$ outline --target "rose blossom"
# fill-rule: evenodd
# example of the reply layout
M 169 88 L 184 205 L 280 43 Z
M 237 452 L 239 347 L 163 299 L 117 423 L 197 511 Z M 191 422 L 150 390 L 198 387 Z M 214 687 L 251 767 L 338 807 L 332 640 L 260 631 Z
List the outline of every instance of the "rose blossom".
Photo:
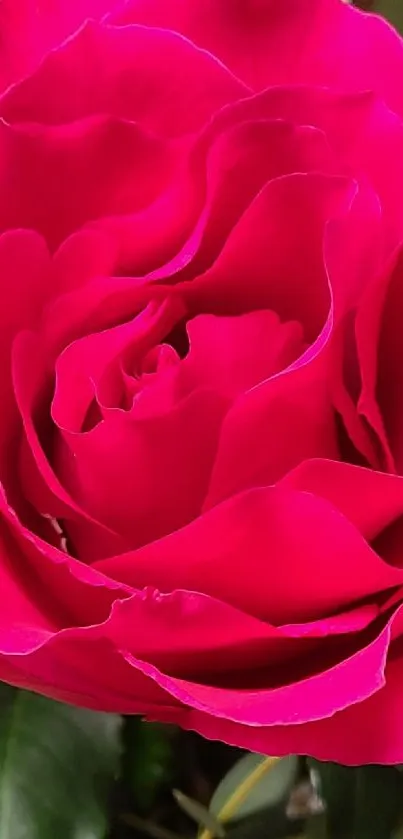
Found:
M 0 677 L 7 682 L 84 706 L 173 722 L 211 737 L 270 754 L 306 753 L 347 763 L 402 762 L 403 626 L 403 329 L 403 199 L 403 45 L 387 23 L 335 0 L 142 0 L 52 3 L 42 16 L 30 0 L 2 0 L 1 120 L 0 265 L 2 275 L 0 473 L 2 483 Z

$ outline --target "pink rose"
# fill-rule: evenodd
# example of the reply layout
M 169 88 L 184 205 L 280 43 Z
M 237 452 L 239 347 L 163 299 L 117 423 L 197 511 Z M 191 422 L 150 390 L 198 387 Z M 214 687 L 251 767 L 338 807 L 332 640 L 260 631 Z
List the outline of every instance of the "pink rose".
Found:
M 1 559 L 0 678 L 72 703 L 172 722 L 249 749 L 274 754 L 297 752 L 348 763 L 403 762 L 403 367 L 403 152 L 403 43 L 386 23 L 336 0 L 98 0 L 53 1 L 41 17 L 33 0 L 4 0 L 1 5 L 0 192 L 1 349 L 0 384 Z

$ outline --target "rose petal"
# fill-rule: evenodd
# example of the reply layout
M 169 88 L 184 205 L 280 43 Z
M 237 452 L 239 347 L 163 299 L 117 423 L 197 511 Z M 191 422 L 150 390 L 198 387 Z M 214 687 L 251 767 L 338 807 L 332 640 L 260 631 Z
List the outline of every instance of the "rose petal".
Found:
M 334 89 L 298 85 L 296 86 L 274 87 L 234 104 L 230 109 L 224 109 L 217 117 L 216 121 L 223 131 L 227 124 L 235 119 L 283 119 L 298 125 L 314 126 L 323 132 L 338 162 L 338 172 L 353 172 L 357 179 L 368 180 L 373 186 L 382 206 L 382 220 L 384 243 L 389 249 L 401 241 L 403 222 L 402 206 L 398 198 L 401 183 L 403 189 L 403 162 L 399 153 L 402 143 L 403 124 L 401 118 L 387 108 L 384 101 L 371 91 L 346 94 Z M 394 166 L 384 166 L 385 159 L 394 161 Z
M 253 691 L 245 689 L 239 690 L 212 687 L 168 676 L 150 664 L 136 660 L 130 653 L 126 653 L 126 660 L 154 681 L 177 700 L 197 711 L 230 721 L 253 727 L 295 724 L 331 717 L 334 713 L 366 699 L 382 688 L 385 682 L 384 671 L 391 633 L 390 622 L 373 641 L 332 668 L 306 679 L 269 690 L 262 689 Z
M 14 515 L 2 495 L 0 503 L 9 529 L 2 556 L 4 585 L 9 593 L 7 604 L 6 636 L 0 634 L 2 651 L 25 653 L 32 652 L 52 635 L 73 623 L 101 622 L 97 635 L 109 638 L 118 648 L 128 644 L 133 653 L 160 666 L 185 674 L 198 672 L 199 681 L 206 675 L 221 675 L 223 669 L 238 675 L 240 652 L 244 650 L 244 673 L 246 681 L 253 677 L 253 668 L 276 667 L 274 678 L 278 681 L 279 665 L 297 660 L 309 669 L 313 653 L 319 654 L 318 639 L 323 653 L 322 660 L 326 662 L 327 650 L 323 646 L 323 638 L 351 634 L 366 628 L 379 612 L 376 606 L 358 607 L 330 618 L 308 624 L 273 627 L 206 595 L 182 591 L 162 595 L 149 587 L 134 593 L 117 584 L 90 566 L 83 564 L 31 534 Z M 37 602 L 46 607 L 44 615 L 34 609 Z M 15 568 L 19 571 L 19 589 L 14 587 Z M 49 623 L 50 606 L 58 618 Z M 42 599 L 44 584 L 50 597 Z M 8 563 L 12 555 L 14 571 Z M 17 631 L 10 634 L 10 623 Z
M 123 24 L 136 22 L 152 26 L 160 26 L 181 32 L 198 44 L 220 58 L 231 70 L 256 90 L 288 82 L 311 83 L 347 91 L 374 89 L 395 109 L 403 113 L 403 96 L 399 82 L 402 73 L 403 55 L 401 40 L 392 27 L 379 17 L 364 14 L 339 0 L 284 0 L 280 3 L 275 0 L 247 0 L 235 3 L 231 0 L 170 0 L 169 4 L 162 0 L 128 0 L 123 7 L 108 15 L 111 22 Z
M 32 640 L 39 633 L 45 630 L 50 635 L 76 624 L 90 625 L 105 621 L 109 615 L 112 605 L 118 597 L 123 599 L 131 594 L 130 590 L 107 578 L 99 572 L 75 560 L 64 551 L 53 546 L 31 532 L 23 525 L 9 505 L 2 488 L 0 498 L 2 538 L 1 543 L 1 567 L 7 595 L 7 611 L 8 619 L 1 623 L 1 644 L 4 651 L 8 642 L 7 637 L 10 628 L 18 626 L 25 638 L 25 645 L 17 646 L 18 634 L 12 634 L 10 640 L 14 645 L 14 650 L 24 653 L 33 649 Z
M 51 441 L 48 416 L 43 416 L 50 401 L 48 397 L 49 383 L 49 374 L 35 332 L 21 332 L 14 341 L 12 363 L 14 391 L 24 430 L 21 446 L 19 462 L 20 470 L 18 475 L 26 497 L 41 516 L 85 522 L 84 532 L 89 544 L 97 545 L 103 556 L 124 549 L 124 543 L 118 535 L 90 517 L 69 495 L 58 479 L 43 448 L 36 426 L 38 401 L 43 400 L 41 418 L 42 434 L 45 426 L 49 435 L 48 446 Z
M 212 264 L 230 232 L 250 203 L 269 180 L 291 172 L 319 171 L 332 174 L 339 171 L 339 167 L 322 132 L 308 126 L 300 126 L 277 119 L 247 119 L 237 123 L 237 109 L 231 119 L 232 108 L 227 108 L 224 123 L 218 116 L 198 137 L 184 161 L 184 166 L 172 185 L 154 204 L 142 212 L 132 216 L 109 218 L 97 221 L 94 226 L 109 233 L 119 244 L 120 274 L 125 270 L 132 274 L 151 273 L 153 279 L 165 277 L 171 273 L 183 277 L 196 276 Z
M 111 412 L 107 419 L 88 432 L 80 434 L 60 432 L 55 444 L 54 463 L 61 480 L 77 503 L 88 511 L 89 515 L 121 535 L 134 548 L 178 528 L 198 514 L 202 504 L 210 474 L 223 414 L 227 407 L 226 401 L 220 396 L 208 391 L 196 391 L 167 414 L 138 420 L 135 409 L 129 413 L 122 411 Z M 81 556 L 80 536 L 75 527 L 72 538 Z M 95 556 L 86 545 L 87 556 Z
M 171 271 L 177 281 L 197 276 L 211 266 L 237 223 L 242 224 L 243 213 L 248 212 L 251 204 L 268 182 L 294 172 L 321 172 L 332 175 L 336 172 L 336 163 L 323 133 L 309 126 L 298 126 L 279 120 L 268 120 L 244 121 L 233 126 L 226 126 L 226 130 L 220 135 L 221 122 L 218 118 L 200 139 L 193 150 L 191 162 L 197 172 L 198 159 L 205 143 L 211 143 L 207 159 L 207 184 L 205 204 L 189 239 L 171 262 L 151 274 L 151 279 L 159 279 Z
M 108 330 L 93 333 L 70 343 L 58 358 L 55 367 L 56 379 L 51 412 L 53 421 L 62 429 L 78 432 L 82 430 L 91 402 L 100 395 L 99 386 L 105 378 L 105 374 L 112 368 L 112 373 L 125 349 L 129 349 L 133 360 L 133 366 L 148 351 L 167 336 L 182 313 L 183 308 L 176 299 L 170 298 L 161 305 L 150 304 L 145 310 L 126 323 Z
M 116 212 L 133 212 L 152 202 L 172 178 L 176 165 L 175 161 L 178 151 L 159 140 L 144 133 L 137 125 L 107 117 L 99 117 L 65 126 L 50 128 L 35 126 L 15 127 L 0 121 L 0 183 L 2 194 L 0 213 L 0 230 L 15 227 L 33 228 L 42 234 L 53 249 L 65 237 L 91 219 Z
M 399 474 L 403 470 L 403 438 L 401 426 L 403 420 L 402 377 L 400 367 L 400 360 L 403 349 L 400 318 L 403 303 L 402 290 L 403 252 L 399 249 L 394 264 L 385 271 L 379 282 L 370 289 L 362 302 L 357 315 L 357 342 L 362 382 L 362 387 L 358 407 L 376 431 L 386 453 L 385 459 L 388 467 L 393 470 L 395 464 Z
M 387 565 L 372 551 L 358 532 L 347 520 L 324 500 L 307 493 L 279 487 L 269 487 L 245 492 L 213 508 L 186 527 L 133 553 L 100 562 L 95 566 L 116 579 L 136 588 L 151 584 L 163 592 L 178 588 L 200 591 L 223 600 L 251 614 L 275 624 L 304 621 L 322 617 L 357 600 L 390 588 L 403 582 L 402 572 Z
M 178 371 L 178 383 L 181 392 L 200 387 L 210 387 L 233 398 L 288 366 L 302 352 L 303 346 L 301 326 L 295 322 L 281 323 L 277 315 L 272 312 L 263 310 L 233 317 L 218 317 L 211 315 L 200 315 L 188 322 L 187 329 L 190 344 L 189 353 Z
M 288 175 L 271 181 L 262 189 L 232 231 L 219 257 L 205 274 L 178 287 L 196 311 L 210 311 L 220 314 L 234 314 L 248 310 L 266 308 L 275 311 L 283 321 L 296 320 L 302 323 L 306 340 L 314 340 L 322 328 L 328 313 L 330 301 L 327 267 L 324 263 L 323 245 L 325 229 L 330 220 L 346 216 L 360 200 L 356 185 L 346 179 L 308 173 Z M 363 254 L 367 246 L 363 231 L 359 242 L 348 242 L 352 252 Z M 373 203 L 368 203 L 365 215 L 372 219 L 374 211 Z M 344 262 L 344 255 L 339 255 L 333 247 L 332 258 Z M 379 208 L 373 222 L 374 234 L 379 220 Z M 358 261 L 355 255 L 354 268 Z
M 0 30 L 2 34 L 0 69 L 0 89 L 4 88 L 31 72 L 39 63 L 48 50 L 56 47 L 88 18 L 99 18 L 112 9 L 111 0 L 71 0 L 67 3 L 62 0 L 49 0 L 39 6 L 37 0 L 3 0 L 0 9 Z
M 350 706 L 328 718 L 300 725 L 259 727 L 248 727 L 235 724 L 202 712 L 173 709 L 148 714 L 150 719 L 163 719 L 199 733 L 212 740 L 220 740 L 253 751 L 274 755 L 307 754 L 325 761 L 329 760 L 348 765 L 385 764 L 401 764 L 403 749 L 400 721 L 401 716 L 403 660 L 400 651 L 394 658 L 393 653 L 385 669 L 385 684 L 371 696 Z M 373 671 L 373 680 L 377 681 L 377 674 Z M 333 695 L 333 687 L 329 692 Z
M 50 295 L 52 286 L 52 276 L 49 256 L 44 242 L 35 232 L 19 231 L 7 232 L 0 237 L 0 271 L 4 290 L 0 318 L 0 387 L 2 402 L 2 424 L 0 440 L 0 459 L 2 480 L 6 481 L 10 492 L 12 482 L 14 494 L 20 495 L 19 487 L 15 485 L 15 455 L 10 447 L 14 447 L 19 427 L 19 423 L 11 377 L 11 346 L 16 333 L 20 330 L 35 325 L 42 307 Z
M 403 514 L 403 478 L 348 464 L 334 461 L 317 459 L 305 461 L 297 466 L 282 479 L 281 484 L 314 494 L 326 499 L 354 524 L 369 542 Z
M 172 32 L 140 26 L 115 27 L 90 22 L 58 50 L 50 54 L 35 73 L 7 92 L 0 102 L 0 114 L 9 122 L 36 122 L 52 125 L 76 121 L 92 114 L 108 114 L 114 117 L 136 121 L 164 136 L 174 136 L 198 131 L 221 106 L 247 95 L 249 88 L 237 79 L 214 57 L 196 47 L 183 37 Z
M 332 380 L 334 360 L 330 354 L 330 341 L 337 325 L 354 302 L 363 285 L 376 269 L 379 250 L 379 207 L 365 191 L 356 190 L 344 215 L 323 230 L 324 220 L 305 230 L 301 226 L 301 218 L 311 221 L 313 213 L 335 213 L 327 203 L 338 195 L 328 191 L 331 181 L 294 176 L 270 183 L 235 230 L 221 258 L 205 276 L 192 283 L 188 296 L 209 300 L 215 290 L 214 306 L 222 306 L 227 297 L 232 308 L 243 287 L 243 277 L 248 275 L 248 301 L 259 290 L 262 298 L 284 318 L 298 318 L 304 327 L 304 336 L 313 339 L 323 317 L 322 330 L 306 355 L 282 375 L 263 383 L 236 403 L 225 420 L 208 498 L 206 504 L 210 505 L 246 487 L 272 483 L 304 459 L 314 457 L 338 458 L 338 451 L 334 422 L 334 413 L 329 384 Z M 292 193 L 297 202 L 299 220 L 290 226 L 289 209 Z M 269 219 L 273 227 L 273 244 L 269 241 L 270 229 L 263 221 L 267 206 L 270 211 Z M 362 225 L 364 218 L 374 232 L 370 244 Z M 314 200 L 314 206 L 301 213 L 301 199 Z M 282 221 L 280 211 L 286 212 L 285 201 L 288 192 L 288 223 Z M 325 287 L 331 297 L 326 320 Z M 253 263 L 244 264 L 246 254 L 253 253 Z M 307 284 L 312 290 L 314 281 L 316 288 L 312 295 L 306 295 Z M 256 442 L 265 438 L 264 449 Z M 274 196 L 278 201 L 276 214 L 274 210 Z M 312 306 L 312 299 L 316 301 L 317 313 Z M 291 233 L 295 235 L 295 247 L 291 239 Z M 231 279 L 231 292 L 226 287 Z
M 173 666 L 185 672 L 205 673 L 206 659 L 211 672 L 221 673 L 224 660 L 236 673 L 240 646 L 244 648 L 249 669 L 268 658 L 273 664 L 284 656 L 289 660 L 298 651 L 312 654 L 314 638 L 326 634 L 325 623 L 307 628 L 311 641 L 302 627 L 286 627 L 278 630 L 258 622 L 211 598 L 186 592 L 162 595 L 149 589 L 127 596 L 124 590 L 114 589 L 110 581 L 97 571 L 81 564 L 30 535 L 3 504 L 3 509 L 25 555 L 25 579 L 30 589 L 30 605 L 27 609 L 19 591 L 17 599 L 10 598 L 14 631 L 4 634 L 0 628 L 0 675 L 15 684 L 44 692 L 54 697 L 94 707 L 125 712 L 152 712 L 154 703 L 164 704 L 165 684 L 162 691 L 140 675 L 143 670 L 154 679 L 155 667 L 134 660 L 131 652 L 123 655 L 138 669 L 130 673 L 118 651 L 122 647 L 144 653 L 160 666 Z M 63 614 L 74 621 L 79 614 L 91 615 L 94 625 L 68 628 L 45 624 L 32 609 L 34 591 L 40 597 L 43 573 L 49 586 L 58 585 L 52 603 L 61 616 L 60 604 L 66 598 L 70 608 Z M 374 615 L 368 611 L 358 622 L 346 616 L 335 617 L 329 632 L 350 632 L 365 627 Z M 232 693 L 215 688 L 205 688 L 216 699 Z M 273 710 L 279 690 L 265 692 Z M 168 691 L 180 681 L 167 677 Z M 165 704 L 176 705 L 175 699 L 166 697 Z M 108 662 L 107 679 L 101 661 Z M 120 597 L 111 607 L 111 596 Z M 15 562 L 17 556 L 16 544 L 12 551 Z M 110 672 L 116 679 L 111 687 Z M 196 693 L 205 690 L 200 686 L 196 686 Z M 291 692 L 285 687 L 285 698 Z M 86 602 L 91 591 L 91 603 Z

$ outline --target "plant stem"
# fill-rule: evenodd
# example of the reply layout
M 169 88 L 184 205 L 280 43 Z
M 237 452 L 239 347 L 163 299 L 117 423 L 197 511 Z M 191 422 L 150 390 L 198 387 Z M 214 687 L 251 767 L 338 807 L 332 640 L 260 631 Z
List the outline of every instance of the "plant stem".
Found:
M 229 797 L 220 811 L 217 816 L 217 820 L 222 823 L 229 821 L 248 797 L 251 791 L 256 785 L 277 763 L 282 758 L 274 757 L 266 757 L 255 768 L 242 782 Z M 213 834 L 209 829 L 205 828 L 201 833 L 199 839 L 213 839 Z
M 154 839 L 184 839 L 181 836 L 151 821 L 142 818 L 136 814 L 132 813 L 125 813 L 120 816 L 121 821 L 138 831 L 146 834 Z

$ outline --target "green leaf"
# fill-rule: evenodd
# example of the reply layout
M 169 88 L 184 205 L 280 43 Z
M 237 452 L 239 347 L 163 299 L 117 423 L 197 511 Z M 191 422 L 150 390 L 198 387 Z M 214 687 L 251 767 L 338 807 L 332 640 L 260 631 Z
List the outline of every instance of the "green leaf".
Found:
M 312 759 L 308 759 L 309 768 L 319 777 L 319 793 L 326 803 L 326 820 L 329 839 L 348 839 L 354 835 L 355 801 L 356 769 L 332 763 L 325 763 Z
M 292 755 L 283 759 L 277 763 L 273 767 L 255 786 L 237 810 L 236 815 L 237 820 L 241 819 L 260 810 L 266 810 L 271 807 L 286 799 L 296 777 L 298 769 L 298 758 Z M 233 792 L 256 768 L 265 759 L 260 754 L 248 753 L 239 760 L 224 777 L 214 792 L 210 805 L 210 810 L 217 815 Z
M 108 789 L 117 773 L 120 750 L 120 717 L 74 708 L 0 683 L 0 839 L 104 839 L 107 827 Z
M 392 23 L 401 33 L 403 30 L 403 7 L 402 0 L 378 0 L 374 2 L 371 11 L 375 11 L 382 15 Z
M 319 815 L 311 816 L 306 822 L 304 828 L 304 836 L 308 839 L 328 839 L 328 836 L 326 826 L 326 817 L 324 813 Z
M 174 771 L 173 736 L 175 729 L 158 724 L 145 722 L 137 717 L 129 717 L 125 719 L 124 734 L 125 751 L 124 760 L 124 770 L 125 778 L 130 787 L 133 801 L 136 809 L 141 812 L 149 812 L 153 805 L 162 786 L 171 788 L 174 782 Z
M 391 766 L 365 766 L 356 770 L 357 776 L 355 812 L 355 839 L 390 839 L 398 820 L 402 795 L 401 777 L 395 768 Z
M 228 826 L 226 833 L 227 839 L 290 839 L 294 836 L 298 839 L 304 834 L 303 820 L 288 820 L 283 807 L 273 807 L 266 810 L 260 810 L 252 814 L 238 822 L 231 822 Z
M 225 832 L 223 825 L 217 819 L 204 805 L 186 795 L 178 790 L 173 790 L 174 797 L 180 808 L 201 827 L 210 831 L 212 835 L 223 839 Z
M 326 803 L 327 836 L 331 839 L 390 839 L 397 824 L 402 796 L 402 777 L 395 767 L 370 765 L 353 768 L 330 763 L 322 763 L 309 759 L 309 766 L 320 776 L 320 792 Z

